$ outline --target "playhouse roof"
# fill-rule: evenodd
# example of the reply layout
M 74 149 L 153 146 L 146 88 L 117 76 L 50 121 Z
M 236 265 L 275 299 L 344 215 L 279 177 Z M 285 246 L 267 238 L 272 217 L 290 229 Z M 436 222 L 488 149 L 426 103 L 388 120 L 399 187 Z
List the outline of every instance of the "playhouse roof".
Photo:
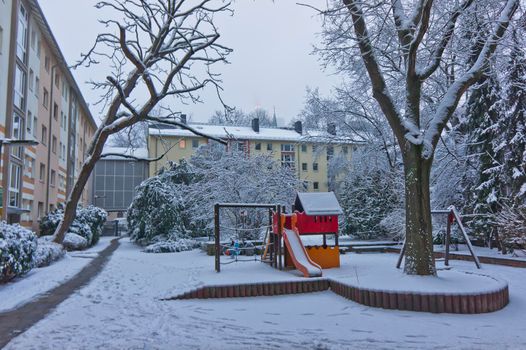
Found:
M 295 208 L 296 210 L 305 212 L 308 215 L 339 215 L 343 214 L 343 212 L 334 193 L 335 192 L 320 192 L 308 193 L 304 192 L 302 193 L 298 192 L 295 202 Z

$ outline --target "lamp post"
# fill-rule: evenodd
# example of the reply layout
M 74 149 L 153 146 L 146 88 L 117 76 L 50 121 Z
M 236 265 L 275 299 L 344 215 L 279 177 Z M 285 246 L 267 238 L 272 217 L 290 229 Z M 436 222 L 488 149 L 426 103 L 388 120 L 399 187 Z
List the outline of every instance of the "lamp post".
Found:
M 0 159 L 4 159 L 2 157 L 2 149 L 4 145 L 9 146 L 17 146 L 21 147 L 28 146 L 35 146 L 39 144 L 38 141 L 32 140 L 7 139 L 0 139 Z M 3 187 L 0 187 L 0 216 L 3 220 L 4 218 L 4 198 Z

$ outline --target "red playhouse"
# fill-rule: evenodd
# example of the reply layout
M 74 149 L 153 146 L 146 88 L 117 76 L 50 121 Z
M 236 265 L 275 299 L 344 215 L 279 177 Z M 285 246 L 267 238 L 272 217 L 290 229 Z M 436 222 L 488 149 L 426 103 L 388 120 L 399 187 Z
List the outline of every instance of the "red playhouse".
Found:
M 316 193 L 298 193 L 293 206 L 292 214 L 282 213 L 281 207 L 273 213 L 273 227 L 272 231 L 275 236 L 273 240 L 276 261 L 273 265 L 280 268 L 295 267 L 306 277 L 321 277 L 323 268 L 332 268 L 340 266 L 338 239 L 338 215 L 342 215 L 342 210 L 333 192 L 318 192 Z M 300 235 L 323 235 L 323 242 L 318 246 L 304 246 Z M 335 235 L 334 246 L 327 245 L 326 235 Z M 283 248 L 281 242 L 282 238 L 284 243 Z

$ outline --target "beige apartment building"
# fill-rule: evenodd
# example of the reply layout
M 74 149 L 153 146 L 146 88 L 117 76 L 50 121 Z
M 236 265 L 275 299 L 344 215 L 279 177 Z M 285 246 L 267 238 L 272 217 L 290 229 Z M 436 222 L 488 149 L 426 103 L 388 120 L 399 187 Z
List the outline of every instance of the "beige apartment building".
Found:
M 11 223 L 20 223 L 37 231 L 39 218 L 65 201 L 84 160 L 87 144 L 96 130 L 96 124 L 71 73 L 39 5 L 37 0 L 0 0 L 0 140 L 11 139 L 37 141 L 39 145 L 19 147 L 3 145 L 1 154 L 0 193 L 1 218 Z M 91 188 L 87 187 L 82 199 L 82 204 L 88 204 L 91 197 Z
M 335 125 L 330 125 L 328 130 L 304 132 L 301 122 L 296 122 L 294 128 L 260 128 L 258 119 L 253 119 L 251 127 L 243 126 L 228 126 L 201 124 L 188 124 L 193 128 L 205 134 L 224 139 L 229 141 L 228 149 L 240 149 L 248 155 L 261 154 L 269 154 L 284 166 L 289 166 L 294 169 L 299 179 L 303 180 L 306 190 L 312 192 L 334 190 L 344 174 L 337 171 L 333 173 L 329 170 L 330 164 L 339 163 L 341 169 L 349 170 L 353 152 L 360 143 L 345 137 L 337 137 Z M 155 125 L 149 126 L 147 147 L 150 158 L 156 158 L 166 153 L 162 160 L 150 163 L 149 175 L 152 176 L 169 161 L 177 161 L 190 158 L 200 146 L 208 143 L 207 139 L 197 136 L 190 131 L 178 128 Z

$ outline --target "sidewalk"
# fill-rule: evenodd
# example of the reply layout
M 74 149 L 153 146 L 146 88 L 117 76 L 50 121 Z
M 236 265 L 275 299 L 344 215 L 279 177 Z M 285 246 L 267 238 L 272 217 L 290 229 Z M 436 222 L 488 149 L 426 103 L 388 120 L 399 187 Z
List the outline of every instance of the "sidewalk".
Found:
M 15 337 L 24 332 L 51 312 L 62 302 L 78 290 L 89 283 L 103 268 L 113 253 L 119 247 L 119 239 L 114 239 L 110 245 L 106 248 L 74 277 L 63 284 L 53 289 L 46 294 L 31 302 L 26 304 L 19 308 L 8 312 L 0 313 L 0 348 L 2 348 L 10 342 Z

